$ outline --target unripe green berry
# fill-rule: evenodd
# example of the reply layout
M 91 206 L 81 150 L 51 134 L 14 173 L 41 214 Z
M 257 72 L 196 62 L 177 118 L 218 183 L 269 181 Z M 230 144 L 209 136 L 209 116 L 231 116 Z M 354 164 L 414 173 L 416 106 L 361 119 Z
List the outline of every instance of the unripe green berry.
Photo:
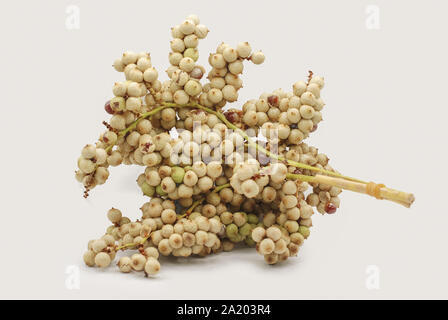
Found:
M 148 183 L 144 182 L 143 182 L 141 186 L 141 191 L 142 189 L 143 194 L 149 197 L 151 197 L 153 196 L 155 192 L 155 188 L 154 187 L 149 185 Z
M 299 230 L 298 230 L 301 235 L 302 233 L 302 235 L 306 240 L 309 237 L 310 233 L 310 231 L 308 227 L 304 226 L 299 226 Z
M 233 214 L 231 212 L 225 211 L 220 215 L 221 221 L 223 224 L 227 225 L 232 223 L 233 221 Z
M 259 221 L 258 216 L 254 214 L 249 214 L 248 213 L 247 218 L 248 223 L 253 224 L 257 224 Z
M 165 191 L 164 192 L 161 185 L 158 185 L 155 190 L 158 195 L 162 196 L 166 196 L 168 194 Z
M 238 234 L 238 229 L 237 225 L 232 223 L 226 226 L 226 234 L 229 238 L 234 237 Z
M 174 181 L 176 183 L 182 183 L 184 178 L 185 172 L 185 171 L 183 168 L 179 167 L 173 167 L 171 173 L 171 177 Z
M 245 224 L 239 228 L 239 233 L 243 236 L 247 236 L 251 234 L 252 229 L 252 225 L 248 223 Z

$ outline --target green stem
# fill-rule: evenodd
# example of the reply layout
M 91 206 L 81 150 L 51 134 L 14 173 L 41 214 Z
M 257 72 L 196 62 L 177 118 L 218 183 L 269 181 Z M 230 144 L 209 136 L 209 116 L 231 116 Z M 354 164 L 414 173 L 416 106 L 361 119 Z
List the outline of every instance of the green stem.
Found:
M 213 193 L 217 193 L 221 191 L 223 189 L 231 186 L 230 183 L 225 184 L 220 186 L 217 186 L 213 191 Z
M 183 107 L 188 107 L 197 108 L 205 111 L 212 114 L 216 115 L 228 128 L 233 130 L 239 134 L 245 139 L 246 139 L 249 145 L 254 147 L 266 155 L 279 161 L 286 161 L 288 165 L 312 171 L 318 172 L 352 181 L 366 184 L 367 182 L 361 180 L 346 176 L 340 174 L 335 172 L 311 166 L 303 163 L 290 160 L 276 154 L 274 154 L 264 148 L 257 143 L 252 140 L 245 132 L 237 127 L 232 123 L 221 113 L 205 107 L 197 103 L 192 103 L 188 105 L 178 105 L 174 103 L 162 103 L 163 106 L 176 108 Z
M 189 216 L 197 206 L 199 206 L 204 200 L 204 198 L 202 198 L 194 202 L 190 208 L 184 213 L 188 216 Z
M 126 128 L 122 130 L 118 133 L 118 137 L 117 141 L 122 137 L 127 136 L 125 135 L 134 130 L 135 130 L 139 122 L 157 113 L 166 108 L 166 106 L 161 106 L 152 110 L 142 114 Z M 117 143 L 109 145 L 105 150 L 108 154 L 116 144 Z
M 178 219 L 184 218 L 185 216 L 189 216 L 198 205 L 202 204 L 202 202 L 206 199 L 202 198 L 193 203 L 191 207 L 185 211 L 185 213 L 179 216 L 178 215 Z M 217 193 L 223 189 L 229 187 L 230 187 L 230 183 L 228 183 L 223 185 L 215 187 L 212 193 Z
M 315 178 L 314 176 L 311 176 L 299 174 L 287 173 L 286 179 L 296 180 L 300 180 L 306 182 L 310 182 L 310 183 L 314 182 Z
M 248 145 L 263 153 L 269 157 L 287 163 L 288 165 L 303 169 L 322 173 L 327 175 L 341 178 L 347 180 L 367 184 L 367 182 L 331 171 L 323 169 L 295 161 L 289 160 L 279 155 L 272 153 L 264 148 L 254 141 L 242 130 L 229 121 L 222 113 L 203 106 L 195 102 L 184 105 L 180 105 L 173 103 L 163 102 L 161 106 L 154 109 L 143 114 L 126 128 L 118 133 L 118 138 L 124 137 L 126 134 L 135 129 L 140 121 L 153 115 L 168 107 L 173 108 L 197 108 L 205 111 L 218 117 L 228 128 L 233 130 L 239 134 L 245 139 L 247 140 Z M 115 144 L 111 144 L 106 148 L 106 152 L 110 152 Z M 310 177 L 303 175 L 298 175 L 304 177 Z
M 150 236 L 143 238 L 143 240 L 139 243 L 131 243 L 117 247 L 116 250 L 117 251 L 133 247 L 137 247 L 137 246 L 145 244 L 146 242 L 150 237 Z

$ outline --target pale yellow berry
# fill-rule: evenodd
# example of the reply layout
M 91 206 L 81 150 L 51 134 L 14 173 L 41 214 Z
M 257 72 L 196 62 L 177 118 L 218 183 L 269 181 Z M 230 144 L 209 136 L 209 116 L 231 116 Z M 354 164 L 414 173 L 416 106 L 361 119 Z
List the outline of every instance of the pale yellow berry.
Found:
M 120 271 L 124 273 L 128 273 L 132 271 L 132 262 L 131 258 L 127 257 L 122 257 L 118 262 L 118 266 Z
M 264 255 L 265 255 L 269 254 L 273 252 L 275 248 L 275 244 L 273 240 L 269 238 L 266 238 L 260 242 L 259 247 L 259 252 Z
M 95 265 L 95 258 L 96 254 L 92 251 L 90 250 L 86 252 L 85 252 L 83 256 L 83 259 L 86 265 L 90 267 L 96 266 Z
M 145 273 L 149 275 L 153 275 L 157 274 L 160 270 L 160 264 L 158 260 L 152 257 L 149 257 L 145 264 L 144 269 Z
M 109 254 L 108 254 L 104 252 L 100 252 L 95 256 L 95 260 L 94 260 L 96 265 L 101 268 L 104 268 L 109 266 L 111 262 L 111 258 L 110 258 Z
M 260 51 L 253 53 L 251 57 L 251 61 L 255 64 L 258 64 L 256 65 L 263 63 L 265 59 L 265 55 Z
M 266 230 L 262 227 L 257 227 L 253 229 L 252 234 L 252 238 L 255 242 L 259 242 L 264 239 L 264 238 L 266 234 Z
M 132 255 L 131 259 L 131 263 L 132 267 L 135 271 L 141 271 L 143 270 L 147 260 L 145 256 L 139 253 L 135 253 L 137 254 Z

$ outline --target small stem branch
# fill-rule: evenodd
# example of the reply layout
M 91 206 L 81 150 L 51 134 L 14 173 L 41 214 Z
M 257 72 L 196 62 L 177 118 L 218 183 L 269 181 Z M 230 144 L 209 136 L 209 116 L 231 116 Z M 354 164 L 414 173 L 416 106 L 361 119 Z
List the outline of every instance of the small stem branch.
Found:
M 352 177 L 342 175 L 338 173 L 287 159 L 279 155 L 272 153 L 254 141 L 242 130 L 229 121 L 222 113 L 203 106 L 195 102 L 184 105 L 180 105 L 173 103 L 163 102 L 160 106 L 150 111 L 143 114 L 128 127 L 118 133 L 118 137 L 121 138 L 131 131 L 135 129 L 140 121 L 153 115 L 168 107 L 175 108 L 197 108 L 205 111 L 218 117 L 228 128 L 233 130 L 242 136 L 247 142 L 248 146 L 252 146 L 257 150 L 263 153 L 269 157 L 286 163 L 290 166 L 308 170 L 319 173 L 318 175 L 312 176 L 297 174 L 287 174 L 287 179 L 298 179 L 302 181 L 319 183 L 339 187 L 343 189 L 370 195 L 368 187 L 369 183 Z M 378 191 L 379 198 L 387 199 L 408 207 L 414 202 L 415 198 L 413 194 L 403 192 L 385 187 L 381 187 Z M 187 216 L 199 205 L 203 202 L 203 199 L 196 201 L 186 212 Z M 216 188 L 213 192 L 218 192 L 229 185 L 224 185 Z M 106 148 L 107 152 L 111 151 L 114 145 L 111 145 Z
M 204 200 L 204 198 L 202 198 L 194 202 L 190 208 L 185 212 L 186 216 L 189 216 L 197 206 L 199 206 Z
M 193 211 L 196 207 L 200 205 L 206 199 L 202 198 L 193 203 L 191 207 L 185 211 L 185 213 L 179 216 L 178 215 L 178 219 L 184 218 L 186 216 L 188 217 Z M 212 193 L 217 193 L 223 189 L 229 187 L 230 187 L 230 183 L 215 187 Z
M 221 113 L 211 109 L 203 106 L 197 103 L 193 103 L 186 105 L 178 105 L 174 103 L 163 103 L 164 106 L 169 107 L 184 107 L 197 108 L 205 111 L 212 114 L 216 115 L 228 128 L 233 130 L 242 136 L 248 142 L 249 146 L 252 146 L 263 153 L 270 157 L 280 161 L 286 161 L 289 165 L 308 170 L 324 173 L 331 176 L 341 177 L 347 180 L 355 181 L 363 183 L 367 183 L 366 182 L 350 177 L 341 175 L 341 174 L 332 171 L 326 170 L 308 165 L 300 162 L 289 160 L 276 154 L 272 153 L 261 146 L 257 143 L 252 140 L 244 131 L 240 129 L 232 123 Z
M 122 250 L 133 247 L 138 247 L 140 245 L 144 245 L 146 242 L 150 237 L 151 236 L 148 236 L 144 238 L 143 239 L 140 243 L 131 243 L 117 247 L 116 250 L 117 251 Z
M 117 141 L 122 137 L 127 136 L 125 135 L 133 130 L 135 130 L 139 122 L 157 113 L 166 108 L 166 106 L 161 106 L 142 114 L 133 122 L 126 128 L 122 130 L 118 133 L 118 137 Z M 116 143 L 108 146 L 105 150 L 108 154 L 112 149 L 113 147 Z
M 308 182 L 315 183 L 320 183 L 341 188 L 347 190 L 372 196 L 375 196 L 369 193 L 367 184 L 351 181 L 346 180 L 339 178 L 331 177 L 318 174 L 319 175 L 313 176 L 307 176 L 295 174 L 287 174 L 287 178 L 292 179 L 297 179 Z M 411 206 L 415 199 L 413 194 L 400 191 L 385 187 L 380 187 L 378 194 L 378 198 L 392 201 L 402 205 L 408 208 Z
M 217 193 L 221 191 L 223 189 L 227 188 L 231 186 L 230 183 L 225 184 L 220 186 L 217 186 L 213 191 L 213 193 Z

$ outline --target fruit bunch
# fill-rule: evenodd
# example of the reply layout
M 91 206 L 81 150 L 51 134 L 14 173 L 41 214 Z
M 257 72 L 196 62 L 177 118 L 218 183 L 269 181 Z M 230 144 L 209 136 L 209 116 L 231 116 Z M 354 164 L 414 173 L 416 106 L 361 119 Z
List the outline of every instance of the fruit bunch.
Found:
M 409 207 L 414 200 L 412 195 L 377 184 L 343 176 L 331 167 L 327 156 L 303 141 L 317 129 L 322 119 L 324 79 L 309 72 L 307 79 L 294 83 L 290 91 L 277 90 L 261 94 L 258 98 L 247 101 L 240 107 L 230 107 L 226 105 L 237 101 L 239 91 L 243 86 L 241 76 L 246 61 L 259 65 L 265 61 L 262 51 L 253 51 L 248 42 L 241 42 L 234 47 L 222 42 L 207 60 L 211 68 L 203 81 L 207 69 L 198 63 L 198 42 L 207 36 L 208 30 L 194 14 L 178 25 L 172 28 L 169 58 L 170 66 L 166 71 L 168 79 L 162 83 L 148 53 L 126 52 L 113 63 L 116 70 L 124 73 L 125 80 L 114 84 L 112 89 L 114 97 L 105 104 L 105 110 L 111 117 L 95 145 L 86 145 L 81 152 L 76 173 L 77 180 L 83 184 L 85 198 L 94 187 L 105 183 L 109 176 L 109 168 L 123 164 L 145 166 L 144 172 L 137 179 L 138 186 L 149 199 L 141 208 L 141 217 L 134 221 L 122 215 L 120 210 L 113 208 L 106 213 L 111 224 L 100 239 L 90 241 L 83 259 L 88 266 L 108 267 L 118 251 L 135 250 L 134 255 L 121 257 L 117 265 L 122 272 L 143 271 L 147 275 L 155 275 L 160 269 L 159 256 L 187 257 L 193 255 L 203 256 L 224 251 L 230 251 L 239 244 L 255 247 L 269 265 L 297 255 L 300 247 L 309 236 L 314 209 L 323 214 L 333 214 L 340 205 L 339 193 L 346 189 L 394 201 Z

